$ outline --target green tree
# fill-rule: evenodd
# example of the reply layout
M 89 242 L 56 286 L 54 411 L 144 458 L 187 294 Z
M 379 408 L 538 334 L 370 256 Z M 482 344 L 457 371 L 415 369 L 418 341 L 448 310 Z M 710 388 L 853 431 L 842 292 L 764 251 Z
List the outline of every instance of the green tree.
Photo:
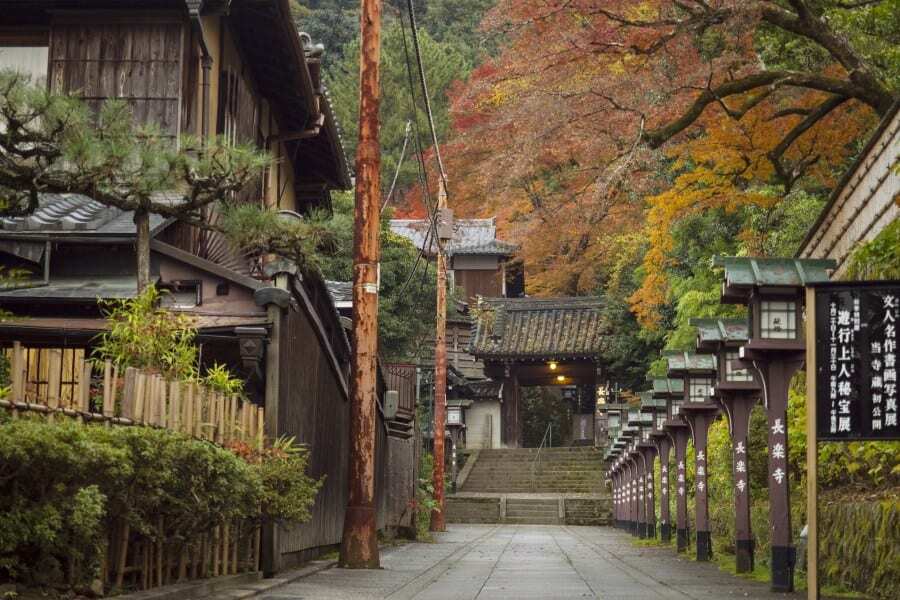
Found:
M 415 92 L 418 100 L 415 114 L 410 96 L 403 32 L 398 21 L 386 24 L 382 37 L 381 72 L 382 100 L 380 110 L 381 127 L 380 140 L 382 151 L 382 181 L 385 186 L 389 184 L 397 168 L 406 132 L 407 121 L 418 118 L 419 141 L 423 149 L 432 146 L 416 72 L 415 57 L 408 30 L 406 34 L 407 47 L 414 78 Z M 436 41 L 425 31 L 419 30 L 419 38 L 437 134 L 441 139 L 449 129 L 447 90 L 454 81 L 465 77 L 472 65 L 454 43 Z M 344 141 L 346 152 L 352 156 L 355 152 L 357 138 L 359 73 L 359 42 L 355 40 L 344 49 L 343 58 L 328 71 L 327 82 L 333 97 L 341 99 L 335 106 L 336 115 L 345 128 Z M 398 181 L 400 190 L 416 181 L 416 163 L 410 157 L 414 147 L 411 139 Z
M 80 193 L 105 205 L 133 212 L 136 229 L 137 283 L 140 290 L 150 284 L 150 214 L 157 214 L 206 226 L 198 216 L 203 209 L 227 199 L 244 189 L 261 174 L 269 159 L 250 146 L 231 146 L 227 140 L 217 138 L 205 144 L 183 135 L 177 144 L 161 135 L 157 125 L 138 125 L 124 100 L 107 100 L 96 114 L 77 98 L 55 94 L 41 86 L 31 85 L 30 78 L 13 71 L 1 71 L 0 76 L 0 167 L 0 214 L 25 215 L 37 209 L 40 193 Z
M 436 283 L 434 270 L 424 258 L 418 259 L 419 252 L 408 239 L 390 232 L 387 212 L 381 225 L 381 257 L 379 309 L 379 341 L 381 354 L 387 359 L 409 359 L 417 356 L 426 338 L 433 330 L 435 313 Z M 337 250 L 333 254 L 320 257 L 320 265 L 323 276 L 330 280 L 351 281 L 352 275 L 353 198 L 350 193 L 334 195 L 332 218 L 322 224 L 334 237 Z M 418 266 L 415 273 L 411 274 L 418 260 Z

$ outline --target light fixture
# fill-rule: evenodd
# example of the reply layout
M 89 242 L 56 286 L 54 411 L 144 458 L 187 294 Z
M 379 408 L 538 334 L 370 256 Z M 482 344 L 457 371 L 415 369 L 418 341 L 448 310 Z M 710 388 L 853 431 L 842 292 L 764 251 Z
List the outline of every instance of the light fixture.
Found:
M 551 371 L 555 371 L 556 370 L 558 366 L 557 362 L 553 361 L 551 361 L 548 366 Z
M 561 374 L 556 376 L 556 378 L 558 382 L 564 382 L 565 380 L 565 376 Z

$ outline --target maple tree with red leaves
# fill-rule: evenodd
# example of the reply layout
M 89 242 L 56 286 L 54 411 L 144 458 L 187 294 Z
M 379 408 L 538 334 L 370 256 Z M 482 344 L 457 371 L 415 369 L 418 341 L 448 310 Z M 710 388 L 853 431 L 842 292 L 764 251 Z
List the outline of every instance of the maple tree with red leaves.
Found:
M 587 0 L 512 0 L 498 3 L 482 26 L 505 34 L 506 48 L 451 90 L 452 136 L 443 147 L 450 176 L 451 205 L 462 215 L 496 215 L 505 236 L 523 243 L 530 294 L 587 293 L 600 286 L 620 254 L 620 235 L 644 229 L 651 248 L 649 266 L 665 264 L 666 244 L 651 238 L 665 238 L 666 222 L 653 207 L 667 206 L 670 218 L 706 208 L 776 203 L 797 189 L 824 190 L 854 153 L 858 140 L 899 97 L 897 60 L 891 50 L 898 36 L 891 1 L 790 0 L 785 2 L 676 0 L 602 2 Z M 406 200 L 414 202 L 422 191 L 414 189 Z M 638 313 L 643 299 L 634 299 Z

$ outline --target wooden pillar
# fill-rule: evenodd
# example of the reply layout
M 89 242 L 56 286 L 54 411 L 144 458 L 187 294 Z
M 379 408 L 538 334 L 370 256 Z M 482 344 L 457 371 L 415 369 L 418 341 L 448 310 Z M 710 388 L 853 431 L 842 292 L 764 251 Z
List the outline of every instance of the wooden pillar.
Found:
M 710 532 L 708 503 L 707 456 L 707 443 L 709 427 L 716 417 L 716 408 L 693 410 L 697 407 L 684 406 L 685 418 L 690 422 L 695 454 L 695 519 L 696 541 L 696 560 L 701 561 L 709 561 L 712 556 L 711 536 Z
M 802 367 L 802 355 L 775 357 L 766 361 L 754 360 L 764 382 L 768 430 L 768 483 L 771 555 L 771 590 L 778 592 L 794 592 L 794 569 L 796 561 L 796 550 L 792 544 L 788 455 L 789 457 L 787 415 L 788 389 L 791 378 Z
M 519 448 L 521 444 L 520 401 L 520 387 L 514 369 L 511 369 L 509 375 L 504 379 L 503 388 L 503 399 L 502 414 L 503 426 L 501 430 L 504 435 L 501 442 L 509 448 Z
M 754 544 L 751 525 L 750 510 L 751 503 L 749 483 L 749 467 L 748 452 L 750 415 L 754 406 L 758 400 L 755 395 L 745 394 L 725 394 L 720 391 L 722 403 L 728 416 L 732 441 L 732 466 L 734 491 L 736 572 L 741 573 L 753 572 L 754 566 Z
M 645 471 L 643 458 L 639 451 L 633 454 L 633 461 L 635 465 L 636 476 L 634 481 L 635 487 L 636 515 L 637 513 L 636 534 L 639 538 L 644 538 L 646 534 L 646 526 L 647 522 L 646 515 L 646 509 L 644 487 L 644 477 Z
M 655 492 L 654 471 L 656 452 L 655 448 L 645 448 L 642 453 L 645 461 L 644 472 L 645 519 L 645 526 L 644 537 L 651 539 L 655 539 L 656 535 L 656 527 Z
M 687 444 L 689 436 L 688 427 L 684 426 L 675 429 L 674 435 L 675 441 L 676 483 L 676 547 L 678 552 L 684 552 L 689 546 L 689 528 L 687 516 L 686 466 L 685 465 Z
M 669 493 L 669 457 L 672 443 L 670 437 L 666 436 L 659 439 L 657 443 L 660 460 L 661 484 L 659 496 L 660 508 L 660 514 L 659 518 L 660 526 L 660 538 L 663 543 L 668 543 L 671 539 L 671 523 Z

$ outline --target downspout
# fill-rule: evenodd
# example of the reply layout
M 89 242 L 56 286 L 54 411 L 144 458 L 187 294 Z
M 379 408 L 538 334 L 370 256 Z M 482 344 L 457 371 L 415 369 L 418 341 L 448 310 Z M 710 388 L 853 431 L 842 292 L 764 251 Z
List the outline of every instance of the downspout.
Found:
M 210 122 L 209 112 L 210 108 L 210 79 L 213 60 L 206 42 L 200 12 L 204 0 L 186 0 L 192 30 L 198 35 L 201 52 L 201 103 L 201 147 L 206 147 L 209 138 Z

